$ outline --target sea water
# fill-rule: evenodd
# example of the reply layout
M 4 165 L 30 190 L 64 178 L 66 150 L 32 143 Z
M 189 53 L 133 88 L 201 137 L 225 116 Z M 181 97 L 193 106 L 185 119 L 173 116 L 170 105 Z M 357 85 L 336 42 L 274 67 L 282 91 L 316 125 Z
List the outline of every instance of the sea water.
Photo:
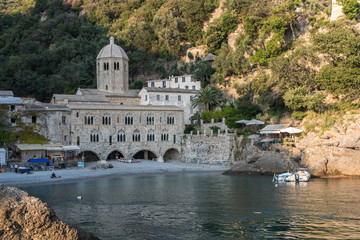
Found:
M 307 183 L 288 183 L 274 184 L 271 177 L 255 176 L 225 176 L 220 173 L 177 173 L 169 175 L 127 176 L 78 181 L 71 183 L 29 186 L 22 189 L 48 203 L 55 211 L 58 217 L 65 222 L 84 229 L 93 233 L 101 239 L 360 239 L 360 179 L 312 179 Z

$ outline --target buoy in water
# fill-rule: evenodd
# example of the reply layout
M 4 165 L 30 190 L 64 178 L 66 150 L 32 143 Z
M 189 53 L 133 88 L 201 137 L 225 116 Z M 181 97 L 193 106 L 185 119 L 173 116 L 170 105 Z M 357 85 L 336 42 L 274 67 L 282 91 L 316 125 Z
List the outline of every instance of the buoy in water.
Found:
M 81 196 L 77 196 L 77 199 L 82 199 L 82 197 Z

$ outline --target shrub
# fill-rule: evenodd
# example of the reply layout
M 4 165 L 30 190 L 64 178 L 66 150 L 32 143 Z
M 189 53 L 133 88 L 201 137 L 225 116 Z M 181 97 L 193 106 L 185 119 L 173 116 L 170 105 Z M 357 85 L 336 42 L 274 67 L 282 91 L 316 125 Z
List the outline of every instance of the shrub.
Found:
M 305 112 L 298 111 L 294 111 L 291 116 L 295 119 L 297 120 L 301 120 L 307 116 L 307 113 Z
M 208 127 L 212 130 L 213 130 L 213 134 L 217 135 L 218 131 L 220 128 L 221 127 L 215 126 L 210 126 L 212 127 Z
M 184 130 L 184 134 L 190 134 L 190 133 L 192 130 L 194 134 L 197 134 L 197 130 L 195 129 L 194 125 L 186 125 L 185 129 Z

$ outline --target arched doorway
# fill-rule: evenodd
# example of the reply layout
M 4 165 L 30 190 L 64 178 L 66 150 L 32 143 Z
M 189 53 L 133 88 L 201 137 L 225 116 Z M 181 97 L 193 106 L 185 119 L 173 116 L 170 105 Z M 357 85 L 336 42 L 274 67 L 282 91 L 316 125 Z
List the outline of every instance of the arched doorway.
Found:
M 134 160 L 135 159 L 152 160 L 158 157 L 152 152 L 147 150 L 143 150 L 141 151 L 140 151 L 133 155 Z
M 176 160 L 179 160 L 180 158 L 180 152 L 179 154 L 178 150 L 171 148 L 173 149 L 168 149 L 165 153 L 163 157 L 165 163 L 166 162 L 172 161 Z
M 111 152 L 107 157 L 108 162 L 109 160 L 113 160 L 117 159 L 124 158 L 124 156 L 121 152 L 114 150 L 116 151 Z
M 90 162 L 99 161 L 100 159 L 97 154 L 91 151 L 84 151 L 82 152 L 78 155 L 81 159 L 84 155 L 84 158 L 85 162 Z

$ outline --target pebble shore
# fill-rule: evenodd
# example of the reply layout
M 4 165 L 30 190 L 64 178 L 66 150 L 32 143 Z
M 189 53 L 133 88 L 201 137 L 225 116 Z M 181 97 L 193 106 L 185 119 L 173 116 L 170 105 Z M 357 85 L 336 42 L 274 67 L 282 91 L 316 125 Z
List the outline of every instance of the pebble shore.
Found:
M 112 164 L 114 168 L 102 168 L 96 162 L 89 163 L 85 163 L 85 167 L 76 167 L 64 169 L 55 169 L 54 173 L 62 178 L 50 178 L 52 171 L 34 171 L 30 174 L 23 174 L 11 172 L 0 173 L 0 183 L 10 186 L 23 186 L 27 185 L 69 182 L 79 179 L 90 179 L 99 177 L 128 175 L 165 174 L 175 173 L 196 172 L 211 172 L 218 171 L 220 173 L 229 169 L 229 167 L 223 166 L 199 164 L 193 164 L 183 163 L 179 161 L 174 161 L 167 163 L 160 163 L 155 161 L 143 160 L 139 163 L 122 163 L 115 160 L 107 162 Z

